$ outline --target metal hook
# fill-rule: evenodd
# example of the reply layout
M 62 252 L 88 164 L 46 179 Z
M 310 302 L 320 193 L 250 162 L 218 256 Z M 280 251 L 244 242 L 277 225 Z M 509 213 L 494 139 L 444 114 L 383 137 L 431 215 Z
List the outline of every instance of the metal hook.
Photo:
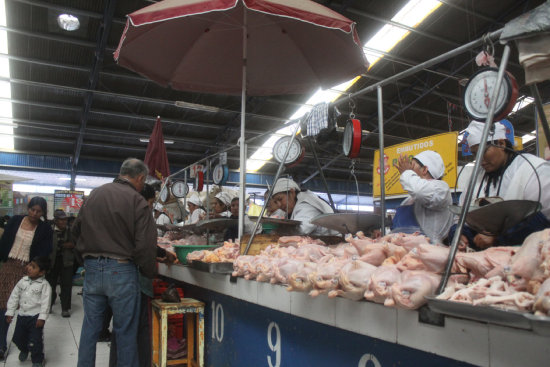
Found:
M 484 45 L 483 49 L 489 56 L 493 56 L 494 54 L 494 44 L 491 38 L 489 32 L 482 37 L 483 39 Z
M 354 119 L 355 117 L 354 111 L 356 106 L 354 100 L 351 98 L 349 98 L 349 102 L 350 114 L 349 113 L 350 119 Z

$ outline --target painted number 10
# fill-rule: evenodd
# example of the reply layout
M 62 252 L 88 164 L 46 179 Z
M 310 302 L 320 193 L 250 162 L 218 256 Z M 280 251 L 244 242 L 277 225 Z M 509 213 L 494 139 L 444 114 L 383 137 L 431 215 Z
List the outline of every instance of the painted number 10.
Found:
M 281 359 L 281 338 L 279 326 L 275 322 L 271 322 L 268 327 L 267 334 L 267 339 L 268 345 L 271 351 L 275 352 L 275 363 L 272 363 L 272 357 L 267 355 L 267 359 L 269 367 L 280 367 Z M 275 332 L 275 343 L 273 343 L 273 339 L 272 335 L 274 330 Z
M 212 302 L 212 339 L 219 341 L 217 342 L 222 342 L 223 338 L 224 330 L 224 313 L 223 308 L 221 304 L 217 304 L 217 306 L 215 302 Z

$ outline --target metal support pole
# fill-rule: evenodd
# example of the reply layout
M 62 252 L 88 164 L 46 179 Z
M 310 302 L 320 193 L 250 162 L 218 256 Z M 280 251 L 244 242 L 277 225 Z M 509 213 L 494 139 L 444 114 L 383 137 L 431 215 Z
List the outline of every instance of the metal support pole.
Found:
M 238 230 L 238 237 L 242 238 L 244 231 L 244 206 L 246 183 L 246 148 L 245 135 L 246 101 L 247 57 L 247 12 L 243 11 L 243 47 L 242 84 L 241 107 L 241 123 L 240 146 L 240 175 L 239 198 L 239 207 Z
M 326 191 L 331 206 L 334 212 L 336 212 L 335 204 L 334 204 L 330 191 L 319 160 L 313 143 L 311 138 L 308 138 L 309 145 L 313 155 L 315 161 Z
M 185 195 L 184 198 L 183 202 L 184 210 L 187 211 L 187 195 Z M 187 178 L 187 169 L 184 173 L 184 183 L 188 191 Z M 184 223 L 185 225 L 185 220 Z
M 538 88 L 536 84 L 531 84 L 530 88 L 534 98 L 535 104 L 540 120 L 546 139 L 548 146 L 550 146 L 550 130 L 546 116 L 543 109 L 542 100 Z
M 291 140 L 289 142 L 287 146 L 281 162 L 280 163 L 274 179 L 273 185 L 269 188 L 267 197 L 265 201 L 259 216 L 255 224 L 249 240 L 245 249 L 244 254 L 245 256 L 248 252 L 250 247 L 262 218 L 265 212 L 268 203 L 272 196 L 273 189 L 282 171 L 290 149 L 300 126 L 299 120 L 292 134 Z
M 378 109 L 378 115 L 379 145 L 380 155 L 379 159 L 380 175 L 380 185 L 381 195 L 380 199 L 381 217 L 381 233 L 383 237 L 385 234 L 385 219 L 386 215 L 385 202 L 385 188 L 384 165 L 384 131 L 383 108 L 382 91 L 382 87 L 378 85 L 377 89 Z
M 456 229 L 450 248 L 448 261 L 446 265 L 445 271 L 437 290 L 435 294 L 439 294 L 443 292 L 450 276 L 451 270 L 458 247 L 459 240 L 462 233 L 462 229 L 465 223 L 466 215 L 471 202 L 475 185 L 476 179 L 480 171 L 481 163 L 487 144 L 487 138 L 493 122 L 496 107 L 496 103 L 510 54 L 510 47 L 507 43 L 504 49 L 502 58 L 497 77 L 496 84 L 491 97 L 490 105 L 488 110 L 488 114 L 483 131 L 481 140 L 478 147 L 474 168 L 467 188 L 466 195 Z

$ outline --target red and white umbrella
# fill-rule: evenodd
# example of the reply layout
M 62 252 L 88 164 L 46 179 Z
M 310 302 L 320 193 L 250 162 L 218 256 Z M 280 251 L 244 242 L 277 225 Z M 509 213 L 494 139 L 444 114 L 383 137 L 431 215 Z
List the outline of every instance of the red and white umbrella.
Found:
M 179 90 L 219 94 L 242 94 L 241 142 L 245 141 L 245 95 L 268 95 L 312 92 L 317 88 L 328 88 L 366 72 L 368 67 L 353 21 L 311 0 L 164 0 L 128 15 L 126 26 L 114 56 L 118 63 L 164 86 Z M 241 144 L 241 173 L 240 212 L 243 212 L 244 199 L 245 147 Z M 242 236 L 242 226 L 240 222 L 239 229 Z

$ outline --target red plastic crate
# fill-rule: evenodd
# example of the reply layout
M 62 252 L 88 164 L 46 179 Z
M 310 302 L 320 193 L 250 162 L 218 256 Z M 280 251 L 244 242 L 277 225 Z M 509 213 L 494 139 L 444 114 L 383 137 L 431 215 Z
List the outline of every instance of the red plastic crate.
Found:
M 161 298 L 162 293 L 167 289 L 169 285 L 167 282 L 160 279 L 154 279 L 153 282 L 153 290 L 154 298 Z M 177 290 L 180 297 L 180 298 L 184 298 L 184 293 L 182 288 L 178 287 L 176 287 Z

